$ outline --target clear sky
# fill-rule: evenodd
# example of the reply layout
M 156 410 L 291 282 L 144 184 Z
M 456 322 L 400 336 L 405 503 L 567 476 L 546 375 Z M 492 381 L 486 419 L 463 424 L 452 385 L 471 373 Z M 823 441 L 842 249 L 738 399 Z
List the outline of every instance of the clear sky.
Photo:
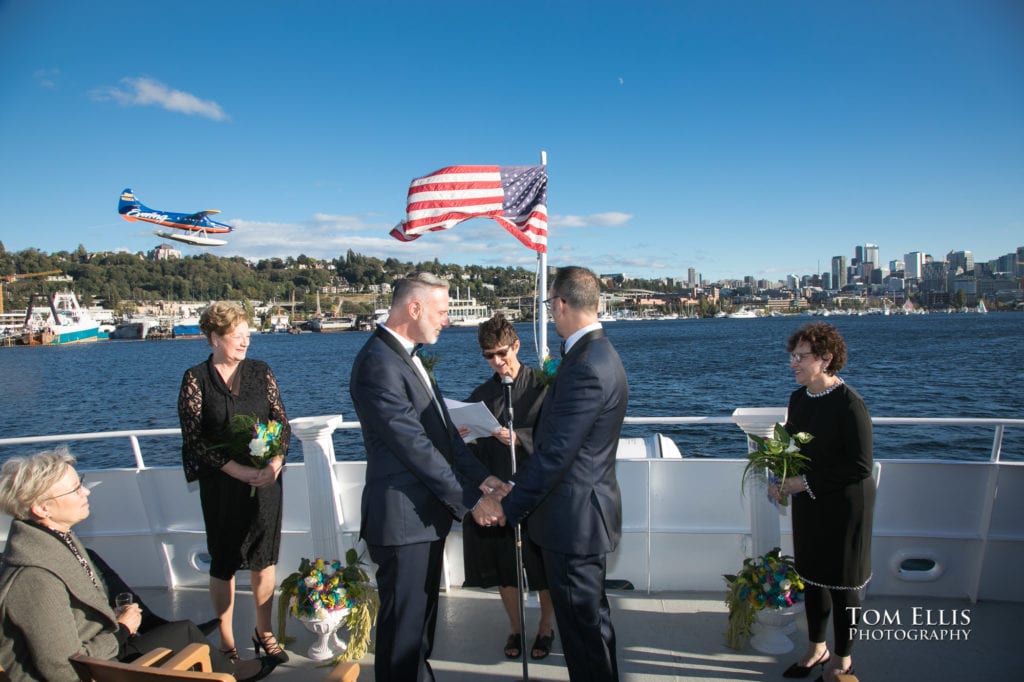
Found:
M 291 2 L 160 2 L 0 0 L 0 239 L 7 249 L 146 251 L 161 243 L 146 224 L 125 222 L 116 213 L 118 194 L 127 186 L 152 209 L 188 212 L 214 208 L 237 230 L 213 253 L 254 258 L 298 256 L 337 257 L 349 250 L 402 260 L 533 267 L 537 258 L 493 222 L 475 220 L 405 245 L 387 235 L 403 215 L 409 181 L 450 164 L 538 164 L 541 149 L 548 151 L 550 265 L 578 264 L 637 277 L 684 277 L 691 266 L 710 280 L 751 275 L 773 279 L 828 270 L 832 255 L 852 256 L 855 244 L 878 243 L 883 264 L 913 250 L 941 257 L 953 250 L 969 250 L 982 262 L 1024 246 L 1024 3 L 1019 0 L 592 1 Z

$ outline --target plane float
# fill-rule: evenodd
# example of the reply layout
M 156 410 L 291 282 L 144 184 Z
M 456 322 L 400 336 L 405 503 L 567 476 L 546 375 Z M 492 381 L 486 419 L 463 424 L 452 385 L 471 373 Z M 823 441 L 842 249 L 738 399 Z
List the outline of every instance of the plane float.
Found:
M 130 188 L 125 188 L 120 195 L 118 211 L 122 218 L 131 222 L 142 221 L 183 232 L 175 232 L 157 229 L 153 233 L 162 238 L 199 246 L 222 246 L 228 243 L 224 239 L 210 238 L 208 234 L 224 234 L 232 232 L 234 228 L 226 224 L 211 220 L 208 216 L 220 213 L 220 210 L 205 210 L 190 214 L 184 213 L 158 211 L 145 206 L 139 202 Z

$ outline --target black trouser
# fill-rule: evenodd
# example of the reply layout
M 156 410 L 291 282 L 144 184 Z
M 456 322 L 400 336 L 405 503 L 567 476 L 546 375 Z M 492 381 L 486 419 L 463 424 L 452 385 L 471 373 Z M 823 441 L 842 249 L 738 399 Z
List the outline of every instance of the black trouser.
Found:
M 808 626 L 809 640 L 815 643 L 825 642 L 828 619 L 832 615 L 834 636 L 834 653 L 842 658 L 851 655 L 853 641 L 851 631 L 857 624 L 853 618 L 854 608 L 861 606 L 861 590 L 837 589 L 831 590 L 813 585 L 805 584 L 805 613 Z
M 167 648 L 176 653 L 192 643 L 210 644 L 195 624 L 190 621 L 175 621 L 157 627 L 147 632 L 129 638 L 125 643 L 118 657 L 120 662 L 130 662 L 156 648 Z M 215 647 L 210 647 L 211 666 L 214 672 L 234 674 L 234 665 Z

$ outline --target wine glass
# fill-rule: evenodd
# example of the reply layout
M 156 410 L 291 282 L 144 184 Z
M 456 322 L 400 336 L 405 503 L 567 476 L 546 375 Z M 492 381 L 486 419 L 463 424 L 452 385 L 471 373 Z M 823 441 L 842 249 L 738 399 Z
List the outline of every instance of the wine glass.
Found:
M 115 598 L 115 614 L 119 616 L 124 612 L 127 607 L 133 603 L 133 594 L 129 592 L 123 592 L 117 594 Z

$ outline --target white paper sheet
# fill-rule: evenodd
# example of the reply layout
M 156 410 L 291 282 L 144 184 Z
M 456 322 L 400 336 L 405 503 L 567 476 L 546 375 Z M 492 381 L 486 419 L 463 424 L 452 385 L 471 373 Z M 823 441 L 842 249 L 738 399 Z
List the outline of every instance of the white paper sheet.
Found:
M 445 398 L 445 402 L 451 416 L 452 420 L 456 427 L 468 427 L 471 431 L 463 440 L 468 443 L 474 441 L 478 438 L 490 436 L 492 432 L 502 427 L 487 407 L 481 402 L 467 403 Z

